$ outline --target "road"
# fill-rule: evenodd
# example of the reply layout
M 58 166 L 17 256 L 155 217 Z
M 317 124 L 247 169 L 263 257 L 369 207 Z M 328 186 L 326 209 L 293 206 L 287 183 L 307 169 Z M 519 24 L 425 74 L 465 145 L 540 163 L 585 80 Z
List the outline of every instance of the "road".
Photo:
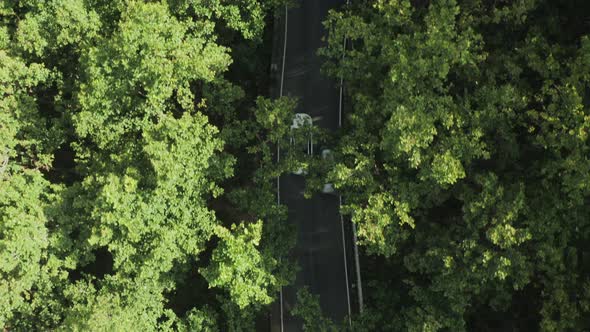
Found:
M 320 304 L 325 315 L 338 323 L 344 322 L 345 317 L 351 313 L 350 269 L 351 239 L 349 230 L 344 230 L 344 224 L 339 213 L 339 197 L 334 195 L 318 194 L 310 199 L 305 199 L 302 194 L 305 186 L 304 177 L 295 175 L 284 175 L 278 181 L 278 197 L 280 203 L 288 207 L 289 221 L 297 225 L 297 244 L 293 254 L 301 269 L 297 274 L 295 284 L 283 289 L 279 300 L 273 311 L 271 322 L 271 331 L 291 332 L 302 331 L 302 322 L 289 314 L 290 310 L 295 304 L 297 290 L 306 285 L 312 293 L 320 296 Z M 314 120 L 314 125 L 334 131 L 339 127 L 340 93 L 338 82 L 320 75 L 321 60 L 317 55 L 317 50 L 324 45 L 321 38 L 326 34 L 322 22 L 326 17 L 329 9 L 336 8 L 343 4 L 345 0 L 300 0 L 296 8 L 289 8 L 284 23 L 281 57 L 279 64 L 280 82 L 279 95 L 297 97 L 298 101 L 296 112 L 309 114 Z

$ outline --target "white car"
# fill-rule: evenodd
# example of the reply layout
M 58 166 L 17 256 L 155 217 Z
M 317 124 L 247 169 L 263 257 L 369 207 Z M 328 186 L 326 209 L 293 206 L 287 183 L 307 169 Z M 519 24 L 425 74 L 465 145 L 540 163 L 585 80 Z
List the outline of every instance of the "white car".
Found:
M 333 194 L 335 191 L 333 184 L 329 183 L 325 183 L 322 189 L 322 193 L 329 194 Z M 331 158 L 332 152 L 331 150 L 327 149 L 323 149 L 321 153 L 322 159 L 327 159 Z
M 313 121 L 311 116 L 305 113 L 296 113 L 293 119 L 293 122 L 291 126 L 291 130 L 302 128 L 306 126 L 313 126 Z M 309 136 L 304 147 L 306 154 L 310 156 L 313 155 L 313 135 L 310 129 Z M 308 172 L 302 167 L 293 171 L 293 174 L 300 175 L 306 174 Z M 292 135 L 289 143 L 294 144 L 295 142 L 294 137 Z
M 295 130 L 306 126 L 313 127 L 313 120 L 311 116 L 305 113 L 296 113 L 293 119 L 293 122 L 291 126 L 291 130 Z M 309 135 L 303 148 L 305 152 L 308 156 L 312 156 L 314 147 L 313 138 L 313 134 L 310 129 Z M 332 183 L 325 183 L 322 189 L 322 193 L 329 194 L 336 193 Z M 321 153 L 322 159 L 327 159 L 332 158 L 332 151 L 328 149 L 323 149 Z M 293 171 L 293 174 L 300 175 L 304 175 L 308 173 L 304 167 L 301 167 Z M 291 135 L 290 144 L 295 144 L 295 139 Z

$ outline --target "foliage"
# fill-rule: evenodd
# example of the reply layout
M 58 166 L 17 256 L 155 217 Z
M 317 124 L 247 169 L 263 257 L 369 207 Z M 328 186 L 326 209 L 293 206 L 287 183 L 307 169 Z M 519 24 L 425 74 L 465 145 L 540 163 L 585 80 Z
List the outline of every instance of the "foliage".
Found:
M 241 113 L 239 103 L 250 103 L 239 84 L 224 77 L 232 65 L 232 49 L 262 40 L 268 15 L 281 1 L 186 1 L 50 0 L 42 1 L 5 1 L 0 4 L 0 291 L 0 328 L 18 331 L 45 330 L 98 331 L 129 330 L 172 330 L 189 331 L 254 330 L 254 317 L 270 303 L 280 286 L 291 280 L 291 269 L 277 257 L 287 256 L 289 240 L 275 247 L 275 237 L 290 238 L 281 223 L 286 211 L 258 200 L 272 195 L 267 176 L 259 175 L 256 181 L 246 183 L 256 189 L 236 197 L 229 209 L 248 211 L 257 222 L 238 215 L 226 216 L 215 207 L 216 200 L 228 200 L 228 192 L 241 192 L 245 174 L 235 173 L 238 164 L 253 163 L 253 172 L 272 163 L 269 139 L 256 140 L 256 131 L 264 127 L 272 140 L 283 134 L 258 118 L 257 107 Z M 268 111 L 277 110 L 287 119 L 293 103 L 266 101 Z M 252 155 L 242 155 L 226 147 L 248 146 Z M 264 164 L 256 164 L 262 154 Z
M 303 321 L 303 330 L 308 331 L 319 331 L 321 332 L 338 331 L 337 327 L 330 319 L 323 317 L 319 302 L 319 297 L 309 292 L 308 288 L 300 288 L 297 293 L 297 301 L 295 307 L 291 310 L 291 314 L 302 319 Z
M 38 281 L 42 262 L 46 258 L 47 238 L 47 218 L 43 210 L 43 203 L 50 200 L 47 192 L 48 186 L 37 171 L 23 171 L 18 174 L 7 174 L 11 178 L 0 180 L 0 204 L 0 273 L 3 281 L 0 285 L 0 324 L 6 324 L 12 317 L 14 312 L 22 308 L 30 297 L 30 289 Z
M 551 331 L 582 330 L 588 327 L 588 252 L 590 187 L 589 140 L 590 113 L 587 102 L 589 41 L 587 24 L 578 13 L 590 10 L 586 2 L 572 0 L 563 2 L 533 1 L 493 2 L 476 0 L 396 1 L 356 2 L 339 12 L 333 11 L 326 22 L 329 46 L 320 52 L 329 59 L 325 71 L 345 80 L 350 107 L 335 156 L 337 160 L 328 177 L 346 198 L 347 210 L 358 227 L 359 242 L 367 252 L 366 263 L 389 261 L 390 269 L 381 273 L 395 276 L 394 282 L 366 270 L 374 278 L 369 280 L 369 311 L 375 324 L 397 331 L 492 330 L 495 320 L 503 322 L 499 330 L 534 330 Z M 381 301 L 378 292 L 397 297 L 396 301 Z M 343 50 L 342 40 L 347 37 L 349 46 Z M 396 286 L 396 292 L 383 291 Z
M 272 296 L 266 294 L 266 289 L 276 284 L 276 279 L 264 269 L 264 260 L 257 248 L 262 234 L 262 221 L 245 226 L 241 225 L 237 227 L 232 226 L 233 233 L 224 228 L 220 228 L 217 235 L 221 238 L 221 243 L 213 250 L 212 264 L 201 272 L 208 281 L 211 287 L 228 287 L 230 295 L 235 303 L 242 309 L 249 304 L 254 303 L 270 304 L 273 300 Z
M 0 275 L 2 282 L 0 286 L 0 325 L 9 326 L 15 312 L 26 307 L 32 295 L 31 288 L 39 281 L 43 262 L 47 259 L 46 250 L 48 243 L 47 215 L 44 207 L 52 202 L 58 187 L 52 187 L 39 170 L 46 169 L 51 163 L 51 147 L 55 140 L 56 129 L 35 115 L 38 113 L 37 98 L 30 92 L 36 87 L 50 80 L 50 72 L 42 64 L 34 63 L 26 64 L 23 59 L 10 53 L 6 42 L 0 48 L 0 135 L 0 153 L 2 161 L 0 165 Z M 0 30 L 3 41 L 8 39 L 7 29 Z

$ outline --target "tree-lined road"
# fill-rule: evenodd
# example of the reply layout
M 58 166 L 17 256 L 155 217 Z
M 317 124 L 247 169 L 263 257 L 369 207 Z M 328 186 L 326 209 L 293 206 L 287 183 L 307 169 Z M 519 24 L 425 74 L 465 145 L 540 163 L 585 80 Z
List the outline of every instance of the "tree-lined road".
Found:
M 341 322 L 351 311 L 351 301 L 350 284 L 347 270 L 351 263 L 346 261 L 347 251 L 350 255 L 350 238 L 344 230 L 339 211 L 339 197 L 334 195 L 318 194 L 311 199 L 305 199 L 302 193 L 305 186 L 304 177 L 296 175 L 284 175 L 279 180 L 279 201 L 288 207 L 289 221 L 296 224 L 298 230 L 296 247 L 293 253 L 301 269 L 298 273 L 294 285 L 284 288 L 272 316 L 272 331 L 298 331 L 302 329 L 301 322 L 289 314 L 296 301 L 296 291 L 306 285 L 312 293 L 320 296 L 320 303 L 324 313 L 334 321 Z M 322 39 L 325 33 L 322 23 L 330 9 L 340 7 L 345 2 L 341 0 L 304 0 L 299 2 L 297 7 L 289 9 L 283 20 L 283 43 L 281 53 L 282 57 L 278 65 L 281 95 L 296 97 L 298 101 L 296 112 L 309 114 L 314 120 L 314 125 L 331 130 L 337 129 L 339 125 L 340 90 L 336 82 L 320 75 L 321 59 L 316 55 L 318 48 L 324 46 Z

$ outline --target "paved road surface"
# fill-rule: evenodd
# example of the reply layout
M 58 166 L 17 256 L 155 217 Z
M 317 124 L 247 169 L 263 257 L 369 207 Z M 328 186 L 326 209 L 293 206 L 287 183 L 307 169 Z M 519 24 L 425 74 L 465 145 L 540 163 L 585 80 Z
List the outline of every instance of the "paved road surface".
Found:
M 312 293 L 320 295 L 320 304 L 325 314 L 337 322 L 342 322 L 350 312 L 350 293 L 345 266 L 344 243 L 343 229 L 339 213 L 339 198 L 333 195 L 319 194 L 310 199 L 305 199 L 302 194 L 305 185 L 303 177 L 295 175 L 286 175 L 281 177 L 279 194 L 281 204 L 287 205 L 289 212 L 289 222 L 295 223 L 298 228 L 298 243 L 293 253 L 297 260 L 301 269 L 297 275 L 295 285 L 282 289 L 282 327 L 284 332 L 302 331 L 301 322 L 290 315 L 289 311 L 295 305 L 296 291 L 306 285 Z M 282 71 L 282 63 L 279 61 L 279 76 L 282 73 L 282 95 L 298 97 L 297 113 L 308 113 L 315 120 L 314 124 L 334 131 L 338 126 L 339 98 L 339 89 L 336 81 L 325 78 L 320 74 L 321 60 L 316 54 L 318 49 L 324 45 L 321 39 L 325 32 L 322 23 L 329 9 L 341 6 L 345 0 L 300 0 L 297 8 L 289 9 L 287 19 L 286 47 L 284 73 Z M 272 314 L 271 331 L 281 331 L 280 302 Z M 346 237 L 346 241 L 350 243 L 350 237 Z M 316 155 L 321 151 L 315 150 Z

